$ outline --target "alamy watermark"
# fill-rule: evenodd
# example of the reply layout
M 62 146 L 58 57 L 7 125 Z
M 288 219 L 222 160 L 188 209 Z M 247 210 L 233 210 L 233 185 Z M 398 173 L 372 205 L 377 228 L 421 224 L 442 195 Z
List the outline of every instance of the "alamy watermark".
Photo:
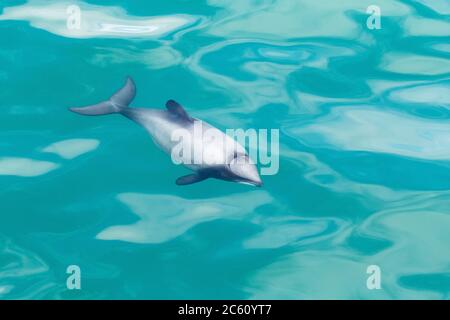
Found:
M 371 5 L 367 7 L 366 13 L 370 15 L 367 19 L 366 24 L 368 29 L 371 30 L 377 30 L 381 29 L 381 9 L 379 6 L 375 5 Z
M 66 22 L 66 25 L 69 30 L 80 30 L 81 28 L 81 9 L 79 6 L 75 5 L 71 5 L 67 7 L 66 12 L 68 15 Z
M 66 273 L 69 274 L 69 275 L 66 281 L 66 286 L 68 290 L 80 290 L 81 288 L 81 268 L 77 265 L 69 265 L 66 270 Z
M 181 129 L 173 130 L 171 139 L 175 144 L 172 149 L 171 154 L 172 161 L 176 164 L 193 165 L 228 165 L 232 163 L 239 164 L 260 164 L 260 175 L 275 175 L 279 169 L 279 129 L 226 129 L 225 133 L 200 121 L 194 121 L 193 130 Z M 248 158 L 246 155 L 246 148 L 248 151 Z
M 377 290 L 381 289 L 381 268 L 377 265 L 369 265 L 366 271 L 368 275 L 369 273 L 369 277 L 367 278 L 366 285 L 369 290 Z

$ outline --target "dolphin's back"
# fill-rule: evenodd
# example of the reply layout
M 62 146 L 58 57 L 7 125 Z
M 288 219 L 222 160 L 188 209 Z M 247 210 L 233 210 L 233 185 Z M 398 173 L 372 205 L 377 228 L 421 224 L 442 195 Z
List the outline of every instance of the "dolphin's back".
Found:
M 120 113 L 145 128 L 152 138 L 155 143 L 163 149 L 166 153 L 170 154 L 174 146 L 179 142 L 173 141 L 172 134 L 175 130 L 186 130 L 186 124 L 173 117 L 170 113 L 165 110 L 145 108 L 126 108 Z

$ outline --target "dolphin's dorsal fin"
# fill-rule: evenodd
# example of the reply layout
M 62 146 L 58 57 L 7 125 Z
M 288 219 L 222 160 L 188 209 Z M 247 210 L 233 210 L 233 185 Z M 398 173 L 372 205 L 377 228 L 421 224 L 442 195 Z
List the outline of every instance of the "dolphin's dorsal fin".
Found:
M 182 119 L 188 120 L 189 121 L 193 121 L 193 120 L 179 103 L 173 100 L 169 100 L 166 102 L 166 106 L 169 112 L 172 114 L 176 115 Z
M 177 185 L 187 185 L 196 183 L 204 180 L 209 178 L 209 176 L 205 174 L 195 173 L 196 174 L 191 174 L 183 176 L 177 179 L 176 182 Z

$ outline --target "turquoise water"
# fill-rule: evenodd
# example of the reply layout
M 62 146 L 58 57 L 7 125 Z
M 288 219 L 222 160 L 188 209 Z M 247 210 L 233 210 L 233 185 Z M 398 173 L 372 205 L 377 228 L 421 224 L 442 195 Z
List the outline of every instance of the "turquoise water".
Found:
M 330 1 L 296 0 L 240 1 L 223 0 L 195 1 L 19 1 L 1 0 L 0 13 L 0 299 L 226 299 L 449 299 L 450 285 L 450 3 L 445 0 L 375 1 L 381 9 L 381 29 L 368 30 L 366 9 L 373 1 L 353 0 Z M 167 99 L 176 99 L 193 115 L 221 128 L 264 128 L 280 130 L 279 173 L 264 177 L 263 189 L 211 179 L 191 186 L 179 187 L 173 182 L 187 172 L 156 147 L 143 129 L 119 115 L 84 117 L 68 112 L 67 107 L 91 104 L 107 98 L 121 85 L 128 74 L 136 81 L 138 93 L 133 105 L 163 108 Z M 81 270 L 81 290 L 67 290 L 67 266 L 76 264 Z M 366 284 L 370 264 L 381 268 L 381 289 L 369 290 Z M 81 28 L 67 27 L 67 7 L 75 3 L 81 10 Z

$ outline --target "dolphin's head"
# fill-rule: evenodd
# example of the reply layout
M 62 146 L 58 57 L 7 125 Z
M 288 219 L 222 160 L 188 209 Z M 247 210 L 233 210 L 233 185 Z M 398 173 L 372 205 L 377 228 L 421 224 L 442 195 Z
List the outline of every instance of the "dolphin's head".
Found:
M 257 168 L 247 155 L 236 154 L 230 162 L 228 166 L 230 172 L 232 176 L 232 180 L 239 183 L 254 185 L 254 186 L 261 187 L 263 183 L 259 175 Z

